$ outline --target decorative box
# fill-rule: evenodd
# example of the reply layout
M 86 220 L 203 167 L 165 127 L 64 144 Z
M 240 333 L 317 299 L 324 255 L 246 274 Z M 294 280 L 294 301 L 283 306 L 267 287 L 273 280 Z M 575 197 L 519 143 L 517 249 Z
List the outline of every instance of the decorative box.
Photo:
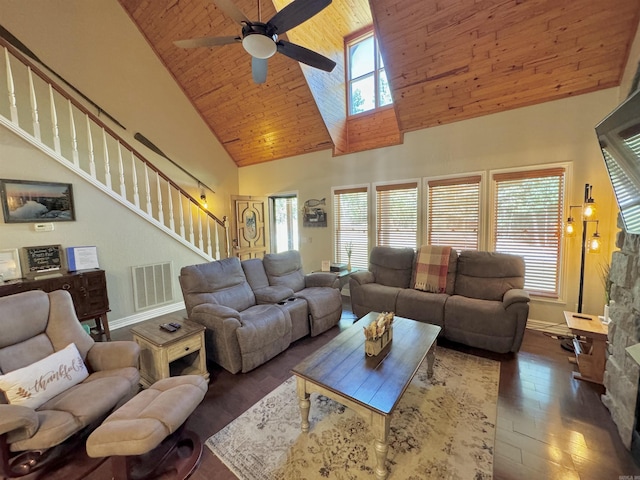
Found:
M 373 339 L 369 339 L 365 340 L 365 352 L 367 356 L 377 356 L 391 341 L 393 337 L 393 327 L 389 326 L 382 334 L 381 336 Z

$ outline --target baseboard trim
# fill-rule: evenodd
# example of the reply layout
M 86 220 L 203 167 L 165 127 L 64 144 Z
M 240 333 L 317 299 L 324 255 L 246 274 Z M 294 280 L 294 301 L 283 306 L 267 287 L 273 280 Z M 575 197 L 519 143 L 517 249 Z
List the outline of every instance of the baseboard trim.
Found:
M 186 308 L 184 301 L 179 302 L 148 310 L 129 316 L 118 319 L 114 321 L 109 320 L 109 326 L 111 331 L 136 324 L 140 322 L 178 311 Z
M 527 321 L 526 329 L 544 332 L 552 334 L 561 335 L 570 335 L 571 333 L 567 326 L 565 322 L 552 322 L 540 320 L 529 318 Z

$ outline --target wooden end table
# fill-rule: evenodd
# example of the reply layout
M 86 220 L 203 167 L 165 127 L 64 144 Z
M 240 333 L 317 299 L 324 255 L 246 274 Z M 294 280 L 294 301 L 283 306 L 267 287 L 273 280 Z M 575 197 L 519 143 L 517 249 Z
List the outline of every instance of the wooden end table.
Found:
M 567 325 L 574 337 L 573 342 L 575 357 L 569 357 L 569 361 L 577 364 L 579 372 L 573 372 L 573 378 L 603 385 L 606 357 L 606 346 L 608 334 L 608 326 L 602 323 L 598 316 L 572 312 L 564 311 L 564 315 Z M 576 337 L 582 336 L 587 339 L 583 342 Z
M 370 357 L 365 355 L 363 327 L 370 324 L 379 313 L 371 312 L 300 363 L 291 371 L 296 377 L 303 432 L 309 432 L 310 393 L 318 393 L 331 398 L 352 409 L 369 423 L 375 438 L 375 452 L 376 458 L 375 475 L 378 480 L 383 480 L 388 476 L 385 464 L 388 448 L 390 417 L 399 401 L 424 359 L 427 358 L 429 375 L 431 375 L 435 358 L 436 339 L 441 327 L 396 316 L 393 322 L 393 340 L 378 356 Z
M 201 375 L 208 381 L 209 375 L 206 365 L 206 358 L 204 334 L 205 330 L 204 326 L 186 319 L 179 322 L 183 327 L 174 332 L 167 332 L 159 327 L 167 320 L 153 319 L 142 323 L 131 328 L 133 339 L 141 348 L 140 357 L 140 383 L 147 388 L 158 380 L 172 376 L 191 374 Z

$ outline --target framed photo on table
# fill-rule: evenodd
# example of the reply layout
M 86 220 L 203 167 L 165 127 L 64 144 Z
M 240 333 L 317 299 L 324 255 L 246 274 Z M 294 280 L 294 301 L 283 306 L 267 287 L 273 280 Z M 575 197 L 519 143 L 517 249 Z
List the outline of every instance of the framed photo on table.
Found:
M 5 223 L 50 222 L 74 221 L 75 217 L 72 184 L 23 180 L 0 179 L 0 197 Z
M 62 273 L 66 272 L 65 260 L 64 255 L 64 251 L 61 245 L 47 245 L 43 246 L 39 246 L 23 247 L 21 253 L 24 276 L 31 279 L 40 274 L 45 273 Z
M 18 249 L 4 249 L 0 251 L 0 284 L 4 281 L 18 279 L 22 278 L 22 275 L 20 263 L 20 259 Z

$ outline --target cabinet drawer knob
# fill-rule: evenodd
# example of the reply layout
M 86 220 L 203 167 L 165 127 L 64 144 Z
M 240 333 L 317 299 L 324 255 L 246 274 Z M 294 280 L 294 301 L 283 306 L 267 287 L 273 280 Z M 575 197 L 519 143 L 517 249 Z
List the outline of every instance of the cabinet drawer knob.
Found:
M 70 290 L 71 287 L 70 284 L 66 283 L 62 285 L 62 289 L 66 290 Z
M 187 346 L 186 348 L 185 346 L 185 351 L 187 351 L 191 348 Z

